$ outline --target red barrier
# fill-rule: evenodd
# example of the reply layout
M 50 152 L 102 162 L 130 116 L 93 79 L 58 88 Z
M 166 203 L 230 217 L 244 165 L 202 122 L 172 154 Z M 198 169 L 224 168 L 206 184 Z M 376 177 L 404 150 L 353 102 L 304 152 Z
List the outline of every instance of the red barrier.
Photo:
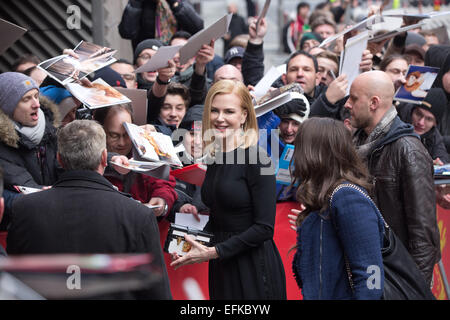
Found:
M 291 212 L 291 209 L 299 209 L 299 204 L 295 202 L 283 202 L 277 204 L 277 211 L 274 235 L 274 239 L 282 259 L 285 271 L 286 279 L 287 296 L 288 300 L 298 300 L 302 299 L 301 292 L 294 278 L 292 268 L 292 262 L 296 249 L 289 251 L 296 243 L 296 231 L 292 230 L 289 223 L 288 216 Z
M 164 253 L 173 299 L 178 300 L 184 300 L 192 298 L 201 299 L 209 299 L 208 288 L 208 263 L 197 264 L 185 266 L 175 270 L 170 265 L 171 259 L 169 254 Z M 286 277 L 287 295 L 288 299 L 293 300 L 301 299 L 300 291 L 292 274 L 292 262 L 294 251 L 288 254 L 289 249 L 296 243 L 296 232 L 289 227 L 289 222 L 287 216 L 292 208 L 298 208 L 298 204 L 291 202 L 277 204 L 277 212 L 275 225 L 274 240 L 277 246 L 284 265 Z M 159 223 L 161 245 L 163 246 L 168 232 L 169 224 L 166 220 Z
M 174 300 L 205 300 L 209 299 L 208 282 L 208 262 L 184 266 L 176 270 L 170 266 L 171 258 L 169 254 L 164 253 L 164 256 L 169 278 L 172 295 Z M 167 236 L 168 230 L 170 223 L 164 220 L 159 223 L 161 247 L 164 247 L 164 243 Z
M 296 232 L 291 229 L 287 216 L 293 208 L 298 209 L 298 204 L 294 202 L 285 202 L 277 204 L 277 212 L 275 225 L 274 240 L 280 253 L 285 269 L 286 278 L 287 296 L 288 300 L 297 300 L 302 299 L 301 292 L 293 276 L 292 269 L 292 262 L 294 251 L 288 252 L 296 242 Z M 208 299 L 208 264 L 206 263 L 191 265 L 175 270 L 169 266 L 171 261 L 170 256 L 165 253 L 165 259 L 169 276 L 173 298 L 176 300 L 184 300 L 192 298 L 201 299 Z M 450 275 L 450 245 L 446 244 L 447 236 L 447 230 L 450 225 L 450 211 L 437 206 L 437 217 L 441 240 L 442 263 L 443 263 L 447 277 Z M 434 281 L 433 292 L 437 299 L 442 300 L 448 300 L 439 269 L 437 264 L 434 271 Z M 165 221 L 160 223 L 161 243 L 163 246 L 167 233 L 169 223 Z
M 440 235 L 441 259 L 447 278 L 447 280 L 450 275 L 450 246 L 446 243 L 447 237 L 447 231 L 450 226 L 450 210 L 446 210 L 439 206 L 437 206 L 437 219 Z M 438 265 L 436 265 L 434 269 L 434 278 L 433 293 L 438 300 L 448 300 L 449 298 L 445 291 L 444 285 Z

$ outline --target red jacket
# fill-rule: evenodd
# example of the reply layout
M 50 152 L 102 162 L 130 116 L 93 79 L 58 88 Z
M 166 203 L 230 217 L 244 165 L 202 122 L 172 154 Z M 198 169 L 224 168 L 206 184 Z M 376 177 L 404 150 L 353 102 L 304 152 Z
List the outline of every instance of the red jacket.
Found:
M 142 174 L 131 172 L 121 178 L 120 176 L 112 175 L 105 175 L 106 180 L 107 179 L 121 191 L 131 194 L 133 198 L 143 203 L 148 203 L 152 197 L 159 197 L 165 200 L 168 207 L 168 213 L 171 209 L 178 196 L 174 188 L 176 183 L 174 176 L 169 176 L 169 181 L 158 179 Z M 128 190 L 124 190 L 124 182 L 130 179 L 131 186 Z

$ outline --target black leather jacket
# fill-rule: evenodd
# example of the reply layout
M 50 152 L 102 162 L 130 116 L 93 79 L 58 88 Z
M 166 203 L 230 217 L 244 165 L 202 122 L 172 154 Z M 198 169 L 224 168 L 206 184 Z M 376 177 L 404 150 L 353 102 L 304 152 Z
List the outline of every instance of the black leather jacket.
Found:
M 418 137 L 413 132 L 413 126 L 403 123 L 397 116 L 390 130 L 372 150 L 367 158 L 369 170 L 374 179 L 375 186 L 374 198 L 384 218 L 404 244 L 429 283 L 431 282 L 434 265 L 440 260 L 440 238 L 436 216 L 436 200 L 433 176 L 433 168 L 432 159 Z

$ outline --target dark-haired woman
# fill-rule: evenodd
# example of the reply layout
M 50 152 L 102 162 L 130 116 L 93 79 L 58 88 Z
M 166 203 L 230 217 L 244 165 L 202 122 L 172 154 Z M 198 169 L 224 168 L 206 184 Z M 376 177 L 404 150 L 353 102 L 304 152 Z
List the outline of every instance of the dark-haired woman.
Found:
M 328 118 L 311 118 L 301 124 L 295 142 L 293 177 L 301 182 L 297 191 L 297 200 L 306 207 L 297 217 L 297 250 L 294 257 L 293 266 L 294 275 L 305 299 L 380 299 L 383 291 L 384 274 L 381 254 L 384 226 L 380 213 L 368 195 L 370 188 L 368 180 L 368 171 L 358 157 L 353 146 L 350 132 L 342 122 Z

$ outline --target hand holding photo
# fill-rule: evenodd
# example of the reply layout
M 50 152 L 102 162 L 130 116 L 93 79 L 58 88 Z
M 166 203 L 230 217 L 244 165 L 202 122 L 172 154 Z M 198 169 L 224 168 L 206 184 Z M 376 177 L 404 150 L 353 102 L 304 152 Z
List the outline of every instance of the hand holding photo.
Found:
M 133 158 L 140 160 L 147 160 L 155 162 L 161 162 L 177 167 L 182 167 L 182 164 L 176 153 L 170 136 L 157 132 L 148 132 L 139 126 L 129 123 L 123 123 L 123 124 L 134 146 L 134 148 L 138 155 Z
M 88 106 L 90 109 L 94 109 L 108 106 L 131 102 L 131 100 L 109 85 L 103 80 L 100 78 L 89 84 L 69 83 L 66 86 L 71 93 L 79 100 L 84 104 Z
M 65 54 L 42 62 L 42 63 L 37 66 L 51 77 L 63 85 L 82 79 L 89 74 L 106 66 L 116 61 L 112 56 L 118 51 L 113 49 L 82 41 L 72 50 L 69 51 L 73 54 Z M 66 49 L 64 52 L 68 52 Z
M 398 89 L 394 97 L 394 100 L 412 103 L 417 104 L 421 104 L 428 92 L 436 78 L 440 68 L 429 67 L 425 66 L 418 66 L 410 65 L 408 69 L 407 73 L 405 77 L 406 82 Z

